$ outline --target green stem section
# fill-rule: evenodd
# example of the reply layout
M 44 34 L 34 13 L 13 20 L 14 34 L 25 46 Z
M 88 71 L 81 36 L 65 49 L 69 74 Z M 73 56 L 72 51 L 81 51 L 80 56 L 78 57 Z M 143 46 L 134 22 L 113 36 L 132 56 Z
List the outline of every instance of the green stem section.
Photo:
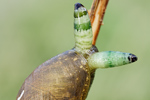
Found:
M 76 51 L 81 53 L 84 54 L 88 53 L 88 52 L 92 46 L 92 39 L 93 37 L 91 24 L 90 19 L 87 12 L 86 8 L 81 4 L 80 3 L 76 3 L 75 5 L 74 16 L 74 28 L 75 44 L 75 49 Z
M 103 52 L 97 52 L 93 54 L 90 56 L 89 55 L 88 62 L 89 66 L 91 70 L 99 68 L 109 68 L 123 65 L 131 63 L 136 61 L 137 59 L 138 58 L 134 55 L 130 53 L 126 53 L 115 51 L 105 51 Z

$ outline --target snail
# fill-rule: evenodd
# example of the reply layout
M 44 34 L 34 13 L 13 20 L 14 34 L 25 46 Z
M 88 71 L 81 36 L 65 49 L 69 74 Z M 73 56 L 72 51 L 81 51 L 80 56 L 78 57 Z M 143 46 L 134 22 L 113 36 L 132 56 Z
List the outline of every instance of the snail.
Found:
M 93 37 L 91 23 L 86 9 L 82 4 L 78 3 L 75 4 L 74 15 L 74 27 L 75 45 L 72 49 L 62 53 L 48 60 L 36 68 L 25 80 L 17 96 L 16 100 L 85 100 L 88 94 L 88 92 L 92 83 L 94 78 L 95 70 L 98 68 L 109 68 L 117 66 L 119 66 L 131 63 L 137 61 L 137 57 L 134 55 L 130 53 L 126 53 L 115 51 L 108 51 L 98 52 L 98 50 L 96 46 L 92 45 Z

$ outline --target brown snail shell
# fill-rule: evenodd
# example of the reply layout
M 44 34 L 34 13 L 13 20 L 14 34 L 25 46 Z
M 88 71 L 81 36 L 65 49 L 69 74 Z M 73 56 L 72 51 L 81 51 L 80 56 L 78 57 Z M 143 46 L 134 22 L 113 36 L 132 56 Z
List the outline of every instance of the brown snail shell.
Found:
M 86 98 L 91 82 L 91 75 L 90 71 L 86 58 L 79 53 L 78 54 L 74 49 L 67 51 L 52 58 L 45 62 L 34 70 L 26 79 L 21 88 L 17 96 L 17 100 L 83 100 Z M 97 51 L 96 47 L 94 46 L 93 46 L 90 53 Z

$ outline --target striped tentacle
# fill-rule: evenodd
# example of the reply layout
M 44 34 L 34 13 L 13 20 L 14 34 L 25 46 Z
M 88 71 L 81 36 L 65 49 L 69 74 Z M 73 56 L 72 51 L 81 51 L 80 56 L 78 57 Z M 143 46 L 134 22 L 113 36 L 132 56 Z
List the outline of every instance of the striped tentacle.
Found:
M 74 27 L 75 43 L 75 50 L 82 53 L 82 54 L 86 54 L 90 49 L 92 46 L 92 39 L 93 37 L 91 24 L 90 19 L 87 12 L 86 8 L 81 4 L 80 3 L 76 3 L 75 5 L 74 16 Z
M 137 57 L 134 55 L 130 53 L 125 53 L 117 51 L 106 51 L 102 52 L 98 52 L 91 55 L 88 59 L 88 63 L 91 70 L 93 69 L 102 68 L 109 68 L 117 66 L 119 66 L 131 63 L 137 61 Z

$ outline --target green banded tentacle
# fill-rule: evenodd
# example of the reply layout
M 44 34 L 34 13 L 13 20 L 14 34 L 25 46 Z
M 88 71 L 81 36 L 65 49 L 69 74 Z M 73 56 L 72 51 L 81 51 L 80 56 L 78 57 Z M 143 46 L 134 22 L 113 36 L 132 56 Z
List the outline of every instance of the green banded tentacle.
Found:
M 92 46 L 92 42 L 93 36 L 91 24 L 90 19 L 87 12 L 86 8 L 81 4 L 80 3 L 76 3 L 75 5 L 74 16 L 74 27 L 75 43 L 75 50 L 82 53 L 82 54 L 86 54 L 90 49 Z
M 130 53 L 125 53 L 117 51 L 105 51 L 103 52 L 98 52 L 93 54 L 88 58 L 88 62 L 90 69 L 105 68 L 109 68 L 123 65 L 131 63 L 136 61 L 137 59 L 138 58 L 134 55 Z

